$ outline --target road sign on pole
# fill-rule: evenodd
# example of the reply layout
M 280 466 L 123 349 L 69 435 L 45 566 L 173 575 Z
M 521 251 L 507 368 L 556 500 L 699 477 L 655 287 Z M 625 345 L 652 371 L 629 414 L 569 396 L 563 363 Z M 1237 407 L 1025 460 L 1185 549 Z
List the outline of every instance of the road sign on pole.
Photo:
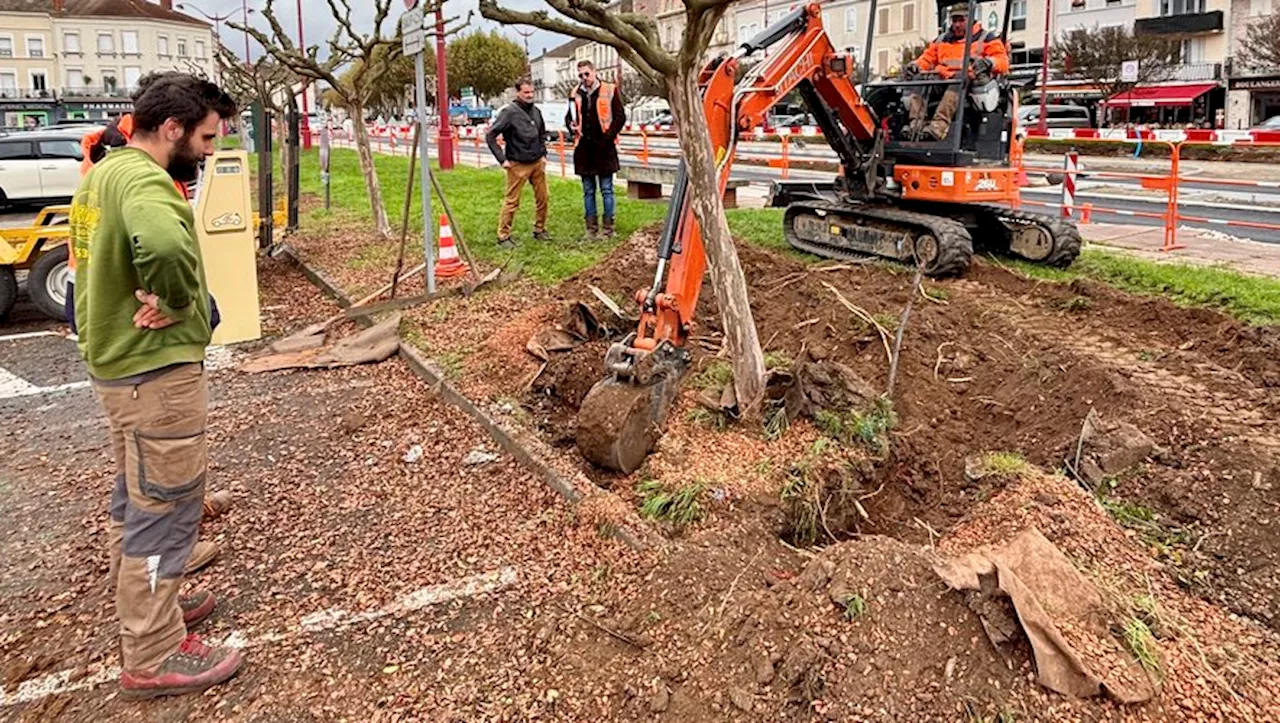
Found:
M 405 0 L 407 10 L 401 18 L 404 54 L 414 57 L 416 102 L 415 118 L 420 127 L 418 134 L 421 176 L 420 184 L 425 264 L 425 285 L 428 293 L 435 293 L 435 278 L 434 267 L 435 253 L 433 217 L 431 202 L 431 189 L 427 134 L 425 130 L 425 114 L 426 102 L 424 61 L 422 53 L 424 48 L 424 12 L 415 0 Z
M 408 56 L 419 55 L 424 49 L 424 14 L 421 8 L 415 7 L 404 13 L 401 18 L 401 26 L 403 42 L 403 53 Z
M 426 289 L 428 293 L 435 293 L 435 248 L 434 239 L 436 218 L 433 214 L 431 202 L 431 186 L 428 136 L 425 129 L 425 118 L 426 100 L 424 58 L 420 52 L 414 55 L 416 83 L 416 120 L 420 127 L 418 138 L 419 147 L 418 151 L 421 158 L 421 182 L 420 186 L 422 213 Z
M 1122 63 L 1121 74 L 1121 82 L 1137 82 L 1139 74 L 1139 60 L 1129 60 Z

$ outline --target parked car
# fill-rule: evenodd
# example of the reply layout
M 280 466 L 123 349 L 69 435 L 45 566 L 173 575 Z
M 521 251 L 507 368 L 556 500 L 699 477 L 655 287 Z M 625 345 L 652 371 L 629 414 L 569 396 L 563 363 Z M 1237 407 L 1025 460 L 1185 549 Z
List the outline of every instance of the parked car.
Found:
M 1093 124 L 1088 109 L 1080 106 L 1051 104 L 1046 106 L 1046 127 L 1050 129 L 1092 128 Z M 1023 133 L 1030 128 L 1038 126 L 1040 117 L 1040 106 L 1035 104 L 1019 107 L 1018 118 L 1018 126 Z
M 1254 126 L 1253 130 L 1280 131 L 1280 115 L 1273 116 Z
M 67 129 L 12 134 L 0 136 L 0 204 L 18 202 L 31 203 L 41 201 L 65 201 L 73 196 L 80 180 L 80 167 L 82 159 L 81 140 L 83 134 L 77 130 Z

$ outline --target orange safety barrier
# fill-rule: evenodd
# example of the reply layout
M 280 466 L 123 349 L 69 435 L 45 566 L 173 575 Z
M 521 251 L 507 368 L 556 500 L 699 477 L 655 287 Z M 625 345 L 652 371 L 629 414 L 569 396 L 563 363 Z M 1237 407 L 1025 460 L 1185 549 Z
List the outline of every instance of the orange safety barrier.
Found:
M 1164 213 L 1159 213 L 1112 208 L 1085 203 L 1081 208 L 1081 224 L 1092 223 L 1092 215 L 1095 211 L 1123 216 L 1163 220 L 1164 232 L 1162 251 L 1172 251 L 1186 247 L 1177 243 L 1177 234 L 1181 221 L 1222 226 L 1274 231 L 1280 231 L 1280 223 L 1215 218 L 1184 213 L 1180 208 L 1181 187 L 1184 182 L 1233 188 L 1265 188 L 1280 189 L 1280 182 L 1227 179 L 1197 176 L 1185 177 L 1181 175 L 1181 148 L 1186 141 L 1167 141 L 1144 139 L 1144 144 L 1161 144 L 1169 146 L 1169 171 L 1165 176 L 1146 173 L 1105 172 L 1085 172 L 1086 177 L 1098 179 L 1137 179 L 1142 189 L 1164 191 L 1166 206 Z M 1041 173 L 1062 174 L 1061 168 L 1039 168 L 1023 166 L 1025 170 Z M 1064 203 L 1056 204 L 1022 199 L 1022 203 L 1040 206 L 1066 208 Z M 1075 138 L 1074 143 L 1107 142 L 1101 139 Z

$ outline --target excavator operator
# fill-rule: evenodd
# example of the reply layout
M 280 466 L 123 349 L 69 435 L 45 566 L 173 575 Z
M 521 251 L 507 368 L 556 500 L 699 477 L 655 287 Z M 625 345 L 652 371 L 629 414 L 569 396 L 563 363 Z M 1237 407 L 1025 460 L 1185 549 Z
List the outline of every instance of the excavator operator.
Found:
M 997 33 L 985 30 L 980 22 L 969 23 L 968 3 L 953 4 L 949 9 L 950 29 L 933 41 L 917 59 L 904 68 L 904 79 L 913 80 L 923 72 L 934 71 L 941 79 L 950 79 L 964 66 L 963 57 L 967 31 L 972 35 L 969 66 L 974 87 L 986 84 L 996 76 L 1005 74 L 1010 70 L 1006 46 Z M 926 90 L 914 90 L 906 94 L 910 119 L 909 138 L 916 139 L 923 135 L 934 140 L 941 140 L 946 137 L 960 101 L 959 88 L 955 86 L 947 87 L 937 107 L 932 120 L 926 125 L 929 93 L 940 86 L 934 86 Z

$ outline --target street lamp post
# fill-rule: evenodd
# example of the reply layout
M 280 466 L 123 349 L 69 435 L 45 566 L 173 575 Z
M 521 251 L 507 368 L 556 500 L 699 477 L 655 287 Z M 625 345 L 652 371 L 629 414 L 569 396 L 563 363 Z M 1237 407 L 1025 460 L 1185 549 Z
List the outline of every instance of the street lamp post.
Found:
M 439 166 L 441 170 L 451 170 L 454 165 L 452 128 L 449 119 L 449 101 L 447 76 L 445 40 L 445 28 L 442 7 L 437 7 L 436 14 L 437 88 L 436 103 L 439 117 L 437 145 Z
M 1040 105 L 1037 132 L 1043 136 L 1048 134 L 1047 127 L 1047 97 L 1048 91 L 1047 84 L 1048 80 L 1050 43 L 1050 24 L 1052 9 L 1052 0 L 1046 0 L 1045 9 L 1045 22 L 1043 40 Z
M 301 97 L 302 115 L 300 121 L 300 134 L 302 138 L 302 148 L 309 150 L 312 146 L 312 142 L 309 121 L 309 110 L 307 94 L 308 82 L 305 77 L 301 79 Z M 302 0 L 297 0 L 297 14 L 299 51 L 305 55 L 306 51 L 303 28 Z
M 250 46 L 250 37 L 247 28 L 244 33 L 245 49 L 245 63 L 246 67 L 251 67 Z M 242 0 L 242 5 L 243 21 L 246 27 L 248 26 L 248 21 L 249 9 L 247 5 L 247 0 Z
M 193 11 L 201 15 L 215 24 L 215 38 L 218 46 L 222 47 L 224 44 L 221 37 L 221 23 L 226 20 L 232 17 L 234 13 L 218 14 L 209 14 L 205 12 L 198 7 L 190 4 L 178 4 L 176 9 Z

